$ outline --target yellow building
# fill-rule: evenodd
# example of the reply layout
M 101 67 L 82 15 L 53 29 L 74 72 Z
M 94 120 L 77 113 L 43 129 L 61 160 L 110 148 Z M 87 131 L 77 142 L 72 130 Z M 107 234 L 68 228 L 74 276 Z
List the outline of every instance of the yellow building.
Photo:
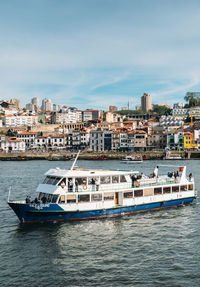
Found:
M 195 142 L 194 137 L 192 133 L 190 132 L 185 132 L 184 135 L 184 149 L 187 150 L 196 150 L 198 149 L 198 145 L 196 141 Z

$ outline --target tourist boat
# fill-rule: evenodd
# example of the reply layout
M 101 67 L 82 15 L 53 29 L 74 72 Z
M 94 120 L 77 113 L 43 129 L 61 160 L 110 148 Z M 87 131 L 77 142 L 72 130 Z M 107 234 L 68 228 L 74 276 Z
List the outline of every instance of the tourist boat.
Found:
M 123 163 L 142 163 L 143 162 L 143 158 L 140 156 L 132 157 L 134 156 L 128 155 L 123 159 L 120 161 Z
M 194 180 L 193 177 L 187 178 L 186 173 L 186 166 L 179 168 L 179 174 L 175 178 L 167 175 L 159 175 L 158 170 L 149 176 L 145 176 L 136 171 L 100 170 L 94 170 L 78 169 L 74 168 L 76 160 L 68 171 L 59 168 L 51 169 L 47 172 L 43 183 L 39 185 L 36 192 L 38 196 L 32 201 L 28 198 L 22 201 L 12 201 L 8 198 L 8 204 L 14 211 L 18 217 L 21 223 L 28 223 L 54 221 L 93 219 L 126 215 L 152 210 L 161 209 L 191 203 L 196 196 Z

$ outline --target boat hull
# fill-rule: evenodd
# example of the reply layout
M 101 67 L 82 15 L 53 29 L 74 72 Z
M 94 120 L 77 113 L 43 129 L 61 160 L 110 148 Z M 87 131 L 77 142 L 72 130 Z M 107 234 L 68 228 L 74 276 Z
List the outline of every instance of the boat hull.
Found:
M 189 198 L 184 198 L 173 200 L 158 202 L 151 203 L 139 205 L 127 206 L 117 206 L 113 208 L 96 210 L 80 211 L 66 211 L 59 206 L 61 205 L 55 204 L 51 204 L 40 206 L 34 206 L 29 204 L 12 202 L 8 202 L 9 205 L 14 211 L 18 217 L 21 223 L 34 223 L 38 222 L 59 221 L 63 221 L 95 219 L 102 218 L 119 216 L 126 215 L 153 210 L 155 210 L 177 206 L 191 203 L 196 197 L 187 197 Z

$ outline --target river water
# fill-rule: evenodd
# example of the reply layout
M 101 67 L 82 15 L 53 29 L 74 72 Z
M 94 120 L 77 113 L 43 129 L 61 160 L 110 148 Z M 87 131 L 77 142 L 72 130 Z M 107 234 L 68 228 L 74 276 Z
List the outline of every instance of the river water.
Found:
M 21 162 L 11 161 L 7 162 L 0 162 L 0 275 L 0 286 L 25 286 L 64 286 L 169 286 L 200 286 L 200 206 L 197 201 L 191 205 L 115 218 L 87 221 L 20 225 L 14 213 L 6 204 L 7 195 L 6 189 L 11 185 L 11 199 L 24 199 L 27 194 L 34 196 L 34 192 L 38 184 L 43 180 L 45 172 L 50 168 L 68 168 L 72 162 L 55 161 L 26 161 Z M 156 165 L 163 164 L 163 161 L 147 161 L 142 164 L 136 165 L 123 164 L 118 161 L 79 161 L 79 167 L 92 168 L 137 170 L 150 174 Z M 188 171 L 193 173 L 196 183 L 196 189 L 200 190 L 200 161 L 164 161 L 165 164 L 187 165 Z M 170 167 L 171 170 L 177 170 Z

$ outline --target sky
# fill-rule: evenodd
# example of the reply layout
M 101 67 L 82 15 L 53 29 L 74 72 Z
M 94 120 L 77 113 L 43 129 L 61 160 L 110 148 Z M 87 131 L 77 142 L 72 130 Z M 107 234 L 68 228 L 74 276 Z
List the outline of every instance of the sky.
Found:
M 8 100 L 12 98 L 19 98 L 24 106 L 34 97 L 51 99 L 53 103 L 71 106 L 75 106 L 80 109 L 93 108 L 108 109 L 109 105 L 115 105 L 119 108 L 126 106 L 129 100 L 130 108 L 134 109 L 136 105 L 140 105 L 140 99 L 144 92 L 151 94 L 153 103 L 166 103 L 183 102 L 187 91 L 200 91 L 200 1 L 188 0 L 81 0 L 0 0 L 0 99 Z

